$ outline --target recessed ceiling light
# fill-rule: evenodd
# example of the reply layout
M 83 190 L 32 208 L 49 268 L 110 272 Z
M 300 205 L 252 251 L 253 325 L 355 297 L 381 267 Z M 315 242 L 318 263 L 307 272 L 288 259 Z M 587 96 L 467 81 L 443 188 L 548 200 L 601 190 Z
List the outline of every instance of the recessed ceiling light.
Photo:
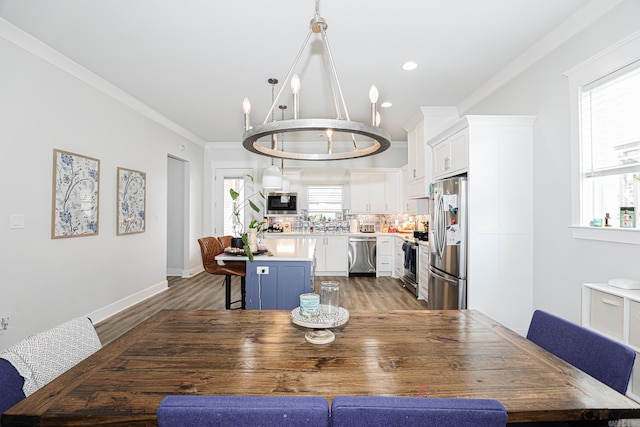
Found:
M 414 62 L 413 61 L 409 61 L 404 64 L 403 63 L 402 69 L 406 71 L 416 70 L 414 69 L 416 69 L 418 65 Z
M 388 102 L 385 102 L 381 103 L 381 107 L 386 108 L 388 108 L 392 106 L 392 103 L 387 101 Z

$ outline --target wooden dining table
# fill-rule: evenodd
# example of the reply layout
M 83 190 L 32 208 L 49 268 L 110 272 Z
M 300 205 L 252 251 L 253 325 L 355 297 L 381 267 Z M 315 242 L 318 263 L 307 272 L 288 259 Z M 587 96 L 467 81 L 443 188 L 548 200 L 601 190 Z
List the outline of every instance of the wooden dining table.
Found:
M 509 422 L 640 418 L 640 404 L 622 395 L 479 312 L 474 310 L 430 311 L 352 311 L 346 324 L 333 330 L 336 337 L 331 344 L 315 345 L 305 341 L 305 328 L 292 323 L 290 311 L 194 311 L 164 310 L 135 327 L 3 414 L 2 426 L 97 425 L 156 426 L 156 408 L 166 395 L 247 395 L 322 396 L 331 401 L 336 395 L 371 395 L 421 397 L 458 397 L 499 399 L 507 409 Z

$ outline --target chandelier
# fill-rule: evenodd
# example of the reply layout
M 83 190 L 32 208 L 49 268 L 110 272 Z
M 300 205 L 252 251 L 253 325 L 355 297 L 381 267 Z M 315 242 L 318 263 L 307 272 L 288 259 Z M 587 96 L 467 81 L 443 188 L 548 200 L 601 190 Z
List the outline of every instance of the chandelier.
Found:
M 371 124 L 351 121 L 344 99 L 326 34 L 327 22 L 319 15 L 319 0 L 316 0 L 315 13 L 311 20 L 309 32 L 288 73 L 262 124 L 251 126 L 250 119 L 251 105 L 248 98 L 244 98 L 242 105 L 244 116 L 244 125 L 243 146 L 250 152 L 275 158 L 298 160 L 336 160 L 357 158 L 381 153 L 390 147 L 390 135 L 379 127 L 380 117 L 377 110 L 378 90 L 373 84 L 369 92 L 371 107 Z M 324 48 L 324 61 L 327 67 L 336 114 L 336 118 L 299 118 L 301 80 L 294 71 L 301 56 L 309 43 L 313 34 L 319 34 Z M 320 144 L 321 148 L 312 153 L 300 148 L 300 145 L 289 144 L 287 152 L 277 144 L 277 135 L 288 134 L 307 135 L 301 139 L 307 142 L 307 150 L 309 146 L 309 135 L 313 135 L 311 139 L 317 141 L 317 132 L 323 132 L 327 139 Z M 287 83 L 289 83 L 293 98 L 292 119 L 276 121 L 270 120 Z M 357 136 L 365 138 L 357 141 Z

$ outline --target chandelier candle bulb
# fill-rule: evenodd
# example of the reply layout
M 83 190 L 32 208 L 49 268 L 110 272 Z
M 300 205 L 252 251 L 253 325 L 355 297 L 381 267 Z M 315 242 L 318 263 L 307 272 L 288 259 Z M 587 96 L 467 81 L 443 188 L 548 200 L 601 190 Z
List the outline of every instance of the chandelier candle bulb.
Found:
M 248 98 L 246 97 L 245 97 L 242 103 L 242 107 L 244 115 L 244 125 L 245 131 L 249 130 L 250 128 L 250 120 L 251 104 Z
M 327 153 L 330 154 L 331 154 L 332 150 L 332 141 L 333 131 L 330 129 L 329 128 L 326 132 L 326 134 L 328 139 L 327 144 Z
M 377 103 L 379 95 L 376 85 L 372 85 L 369 92 L 369 97 L 371 104 L 371 121 L 373 126 L 377 126 Z
M 298 74 L 293 74 L 291 81 L 291 91 L 293 95 L 293 119 L 296 120 L 299 118 L 299 95 L 301 84 Z

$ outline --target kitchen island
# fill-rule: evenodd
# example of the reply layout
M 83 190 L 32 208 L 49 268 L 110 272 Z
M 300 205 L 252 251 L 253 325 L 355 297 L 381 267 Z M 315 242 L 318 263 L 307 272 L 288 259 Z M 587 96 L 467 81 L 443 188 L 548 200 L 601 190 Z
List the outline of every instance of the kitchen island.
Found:
M 218 262 L 233 261 L 246 261 L 246 309 L 285 310 L 291 310 L 299 305 L 299 294 L 313 292 L 313 283 L 316 243 L 315 239 L 297 239 L 288 239 L 266 240 L 268 253 L 260 255 L 254 255 L 254 260 L 250 261 L 247 256 L 239 256 L 228 254 L 221 254 L 215 258 Z
M 393 242 L 399 239 L 409 238 L 413 239 L 413 233 L 389 233 L 375 232 L 367 233 L 359 232 L 355 233 L 334 231 L 326 232 L 312 232 L 268 233 L 264 235 L 266 242 L 283 239 L 312 239 L 316 241 L 316 253 L 315 276 L 349 276 L 350 265 L 349 260 L 354 258 L 349 255 L 349 239 L 354 237 L 358 238 L 363 237 L 376 238 L 380 265 L 376 265 L 376 276 L 393 276 L 397 278 L 402 278 L 402 271 L 395 275 L 393 269 Z M 385 255 L 384 247 L 388 248 Z

